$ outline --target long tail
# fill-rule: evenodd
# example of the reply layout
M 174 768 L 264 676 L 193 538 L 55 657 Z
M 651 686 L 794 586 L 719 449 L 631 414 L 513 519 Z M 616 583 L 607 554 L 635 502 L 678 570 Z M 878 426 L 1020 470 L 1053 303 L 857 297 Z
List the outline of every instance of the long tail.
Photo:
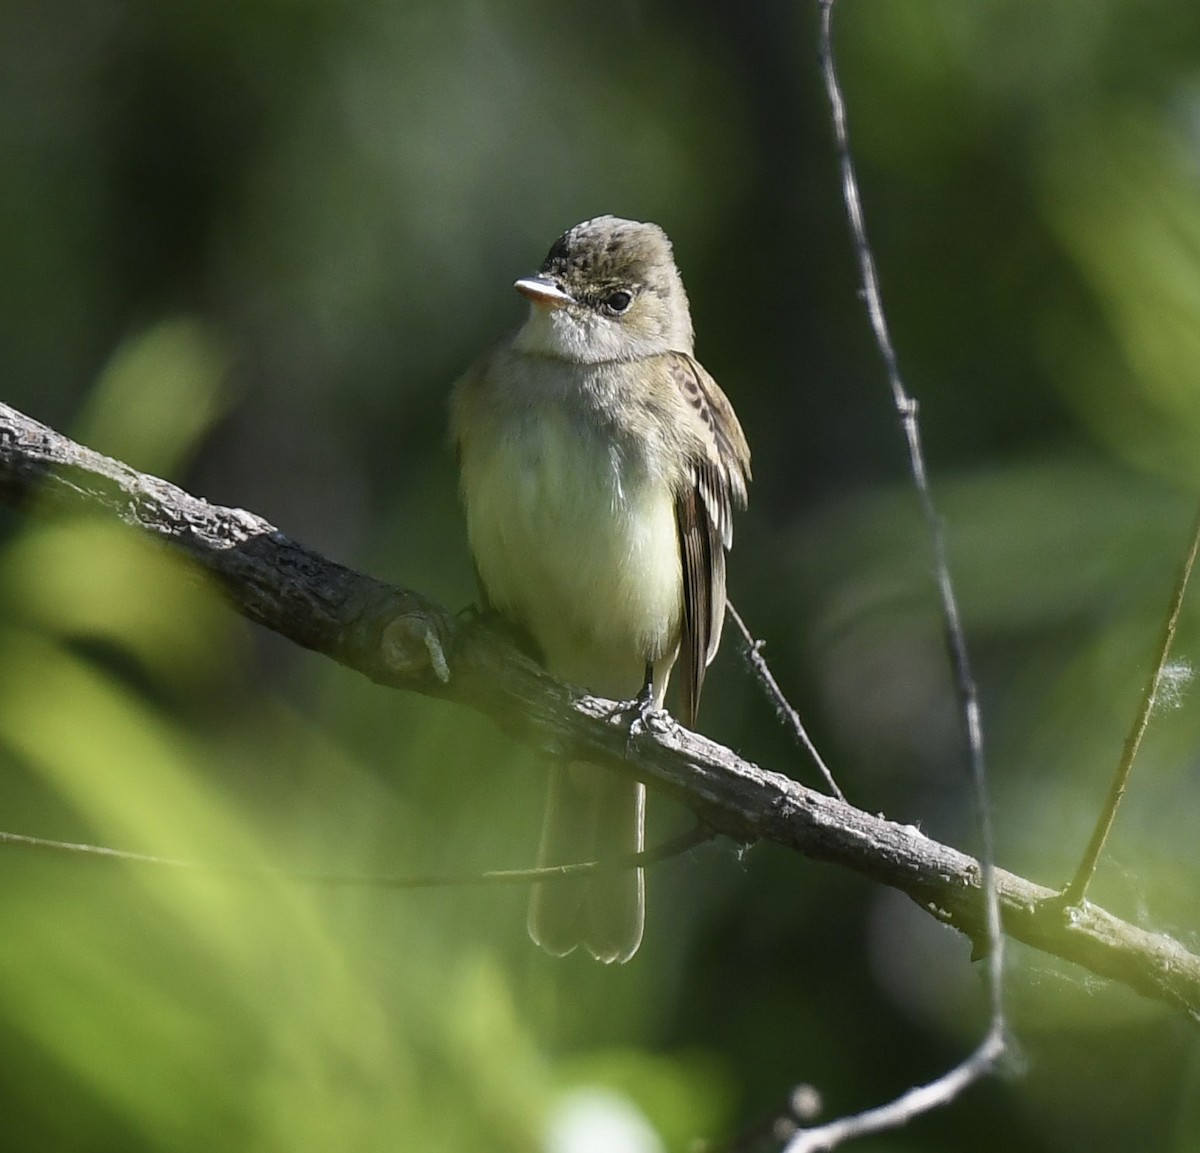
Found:
M 606 768 L 579 762 L 553 769 L 537 863 L 542 866 L 590 861 L 611 861 L 643 850 L 644 841 L 645 785 Z M 526 927 L 535 942 L 550 953 L 562 956 L 582 945 L 596 959 L 606 963 L 629 961 L 642 941 L 645 913 L 643 871 L 641 867 L 536 883 L 532 890 Z

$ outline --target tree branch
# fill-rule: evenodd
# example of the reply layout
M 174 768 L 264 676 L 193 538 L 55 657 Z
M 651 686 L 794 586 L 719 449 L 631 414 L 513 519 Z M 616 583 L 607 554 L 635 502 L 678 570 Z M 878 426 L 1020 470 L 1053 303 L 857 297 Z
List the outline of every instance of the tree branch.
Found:
M 0 404 L 0 500 L 44 511 L 85 510 L 113 517 L 181 551 L 215 580 L 237 612 L 305 647 L 321 653 L 380 683 L 468 705 L 486 715 L 516 739 L 556 756 L 606 763 L 636 775 L 689 806 L 707 827 L 741 842 L 774 841 L 812 859 L 834 863 L 907 893 L 921 907 L 981 945 L 987 940 L 978 861 L 909 827 L 879 818 L 742 759 L 713 741 L 678 727 L 662 734 L 644 731 L 631 738 L 612 716 L 611 702 L 584 695 L 555 680 L 484 626 L 457 618 L 435 602 L 325 559 L 247 511 L 211 505 L 168 483 L 109 459 Z M 1064 911 L 1054 891 L 998 869 L 996 880 L 1005 931 L 1015 938 L 1173 1006 L 1200 1022 L 1200 959 L 1167 935 L 1149 933 L 1089 904 Z

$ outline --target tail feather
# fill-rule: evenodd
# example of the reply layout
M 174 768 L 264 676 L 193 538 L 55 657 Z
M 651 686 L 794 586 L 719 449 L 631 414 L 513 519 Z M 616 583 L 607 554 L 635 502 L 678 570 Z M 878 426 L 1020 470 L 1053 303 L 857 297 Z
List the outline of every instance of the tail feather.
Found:
M 574 764 L 553 769 L 537 863 L 540 867 L 589 861 L 611 861 L 643 850 L 645 785 L 605 768 L 586 764 Z M 607 963 L 625 962 L 635 954 L 641 942 L 644 925 L 644 870 L 639 868 L 540 882 L 533 887 L 526 926 L 533 940 L 550 953 L 562 956 L 582 945 L 596 959 Z

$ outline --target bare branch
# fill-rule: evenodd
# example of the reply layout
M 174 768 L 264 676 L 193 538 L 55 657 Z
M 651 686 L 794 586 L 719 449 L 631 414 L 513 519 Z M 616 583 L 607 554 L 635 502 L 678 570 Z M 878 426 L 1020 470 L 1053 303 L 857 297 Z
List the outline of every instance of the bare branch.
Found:
M 737 757 L 731 750 L 677 726 L 662 734 L 644 731 L 632 737 L 613 718 L 613 703 L 583 694 L 555 680 L 484 626 L 461 619 L 419 593 L 398 589 L 319 556 L 246 511 L 215 506 L 85 448 L 0 403 L 0 500 L 28 505 L 38 511 L 86 510 L 128 523 L 186 554 L 218 584 L 236 610 L 299 644 L 323 654 L 378 682 L 453 701 L 478 710 L 515 738 L 550 754 L 605 764 L 633 774 L 689 806 L 706 828 L 745 844 L 770 840 L 813 859 L 832 862 L 906 893 L 924 909 L 983 946 L 988 938 L 978 861 L 909 827 L 867 813 Z M 1200 1023 L 1200 959 L 1168 936 L 1143 931 L 1090 904 L 1068 911 L 1054 905 L 1055 891 L 997 869 L 997 890 L 1005 930 L 1016 938 L 1185 1011 Z

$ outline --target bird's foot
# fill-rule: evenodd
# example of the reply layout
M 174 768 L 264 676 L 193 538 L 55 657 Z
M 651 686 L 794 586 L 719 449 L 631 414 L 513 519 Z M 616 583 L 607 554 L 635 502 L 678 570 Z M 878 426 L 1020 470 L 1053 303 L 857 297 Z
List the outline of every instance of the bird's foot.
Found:
M 630 711 L 634 714 L 629 727 L 629 738 L 635 737 L 644 731 L 661 734 L 671 731 L 674 723 L 666 710 L 661 708 L 655 703 L 653 687 L 647 683 L 633 701 Z
M 655 704 L 653 688 L 647 684 L 633 700 L 617 703 L 608 715 L 609 719 L 628 718 L 627 745 L 644 733 L 662 735 L 671 732 L 676 724 L 667 711 Z

